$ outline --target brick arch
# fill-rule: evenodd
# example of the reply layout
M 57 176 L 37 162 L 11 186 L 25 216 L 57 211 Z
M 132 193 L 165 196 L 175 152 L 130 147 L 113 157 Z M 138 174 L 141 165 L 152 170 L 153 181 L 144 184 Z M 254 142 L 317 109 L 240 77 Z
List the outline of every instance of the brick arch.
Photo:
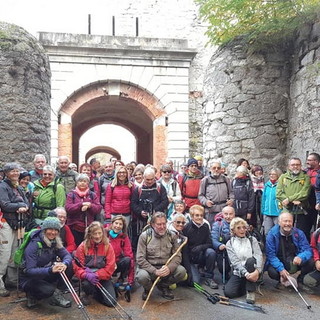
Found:
M 98 146 L 91 149 L 86 153 L 85 158 L 86 163 L 88 159 L 93 155 L 97 153 L 107 153 L 112 155 L 112 156 L 117 158 L 117 159 L 121 160 L 121 156 L 119 152 L 113 148 L 108 146 Z
M 104 123 L 110 123 L 119 125 L 124 127 L 128 130 L 136 137 L 137 145 L 137 161 L 143 163 L 154 163 L 157 167 L 164 161 L 167 155 L 167 139 L 165 121 L 166 114 L 162 105 L 156 97 L 146 90 L 136 85 L 130 83 L 108 80 L 110 81 L 100 81 L 89 84 L 76 91 L 64 101 L 61 107 L 59 115 L 60 119 L 58 133 L 58 151 L 59 155 L 69 155 L 75 163 L 78 161 L 79 148 L 79 139 L 84 132 L 93 126 Z

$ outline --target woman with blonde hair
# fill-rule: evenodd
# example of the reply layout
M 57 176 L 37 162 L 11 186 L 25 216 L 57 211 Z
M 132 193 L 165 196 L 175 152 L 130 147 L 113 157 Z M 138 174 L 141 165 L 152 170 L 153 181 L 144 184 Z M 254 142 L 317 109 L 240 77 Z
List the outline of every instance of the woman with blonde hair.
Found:
M 116 301 L 116 297 L 113 285 L 111 279 L 113 273 L 116 267 L 114 250 L 110 244 L 107 236 L 101 223 L 97 221 L 94 221 L 87 227 L 84 240 L 77 249 L 75 255 L 75 260 L 73 264 L 75 274 L 82 282 L 83 286 L 83 290 L 85 294 L 82 298 L 82 302 L 86 305 L 90 304 L 90 296 L 93 295 L 93 297 L 101 303 L 109 307 L 113 307 Z M 111 300 L 106 298 L 96 286 L 99 282 L 109 293 L 111 297 Z
M 112 182 L 108 185 L 106 190 L 105 207 L 104 206 L 105 214 L 105 219 L 110 219 L 118 215 L 122 215 L 126 220 L 127 227 L 130 225 L 131 219 L 131 195 L 133 190 L 131 181 L 129 181 L 128 171 L 126 170 L 125 166 L 119 166 L 116 170 L 115 176 Z
M 238 297 L 247 294 L 246 299 L 247 303 L 254 304 L 255 302 L 255 298 L 256 284 L 262 272 L 263 262 L 261 249 L 260 248 L 258 242 L 255 237 L 248 235 L 248 224 L 244 219 L 237 217 L 230 222 L 231 239 L 226 243 L 226 248 L 233 272 L 229 280 L 226 285 L 224 293 L 227 297 L 232 298 Z

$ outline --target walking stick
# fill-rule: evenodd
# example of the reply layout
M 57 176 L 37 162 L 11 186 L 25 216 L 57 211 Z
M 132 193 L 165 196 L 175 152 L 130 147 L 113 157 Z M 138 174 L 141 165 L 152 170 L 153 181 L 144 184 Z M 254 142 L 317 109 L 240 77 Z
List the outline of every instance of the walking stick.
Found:
M 174 254 L 169 258 L 165 264 L 166 267 L 181 250 L 186 244 L 188 240 L 188 238 L 187 237 L 183 237 L 183 241 L 181 245 L 178 248 Z M 159 275 L 154 282 L 143 305 L 142 308 L 143 309 L 144 309 L 154 289 L 156 285 L 159 281 L 161 277 Z
M 60 273 L 60 274 L 70 292 L 75 302 L 78 306 L 78 308 L 82 313 L 84 319 L 86 320 L 90 320 L 90 317 L 85 307 L 81 301 L 75 290 L 72 285 L 65 273 L 64 271 Z
M 21 240 L 23 239 L 24 233 L 22 219 L 22 214 L 20 211 L 18 214 L 18 221 L 17 238 L 17 242 L 18 248 L 19 248 L 21 244 Z M 17 264 L 17 285 L 16 289 L 17 293 L 17 298 L 20 299 L 19 292 L 19 267 Z
M 291 277 L 292 276 L 287 276 L 287 278 L 290 283 L 290 284 L 298 294 L 305 304 L 306 304 L 307 308 L 307 309 L 311 309 L 311 305 L 307 303 L 307 302 L 304 298 L 299 291 L 297 287 L 294 283 L 294 282 Z

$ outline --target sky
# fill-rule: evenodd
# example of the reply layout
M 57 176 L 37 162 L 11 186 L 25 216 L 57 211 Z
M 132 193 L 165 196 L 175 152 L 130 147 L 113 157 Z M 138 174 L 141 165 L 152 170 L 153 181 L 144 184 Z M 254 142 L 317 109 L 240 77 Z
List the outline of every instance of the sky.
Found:
M 91 0 L 87 1 L 81 0 L 56 0 L 52 1 L 48 0 L 0 0 L 0 21 L 3 21 L 16 24 L 22 27 L 35 36 L 39 31 L 74 33 L 88 33 L 88 15 L 91 14 L 92 18 L 92 23 L 91 32 L 97 34 L 104 34 L 111 29 L 111 25 L 106 26 L 106 21 L 110 21 L 109 16 L 117 14 L 118 10 L 123 10 L 119 5 L 115 6 L 114 3 L 120 3 L 121 0 Z M 112 15 L 108 8 L 112 7 Z

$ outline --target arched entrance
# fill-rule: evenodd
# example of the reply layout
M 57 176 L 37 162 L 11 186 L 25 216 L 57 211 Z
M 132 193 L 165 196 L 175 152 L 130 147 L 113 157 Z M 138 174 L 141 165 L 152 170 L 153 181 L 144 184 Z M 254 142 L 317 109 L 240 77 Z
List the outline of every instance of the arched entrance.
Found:
M 85 158 L 85 162 L 88 162 L 88 159 L 93 155 L 99 153 L 107 153 L 111 155 L 116 158 L 121 160 L 121 157 L 118 151 L 115 150 L 115 149 L 108 146 L 98 146 L 94 148 L 93 148 L 87 152 Z
M 159 101 L 151 94 L 135 85 L 118 81 L 98 81 L 81 88 L 73 93 L 63 104 L 59 113 L 58 140 L 58 155 L 69 155 L 74 163 L 78 163 L 79 145 L 79 140 L 82 134 L 90 128 L 99 124 L 111 123 L 120 125 L 130 131 L 136 137 L 137 145 L 137 161 L 143 163 L 152 163 L 158 166 L 163 163 L 167 155 L 165 117 L 165 113 Z M 114 139 L 118 139 L 115 135 Z

